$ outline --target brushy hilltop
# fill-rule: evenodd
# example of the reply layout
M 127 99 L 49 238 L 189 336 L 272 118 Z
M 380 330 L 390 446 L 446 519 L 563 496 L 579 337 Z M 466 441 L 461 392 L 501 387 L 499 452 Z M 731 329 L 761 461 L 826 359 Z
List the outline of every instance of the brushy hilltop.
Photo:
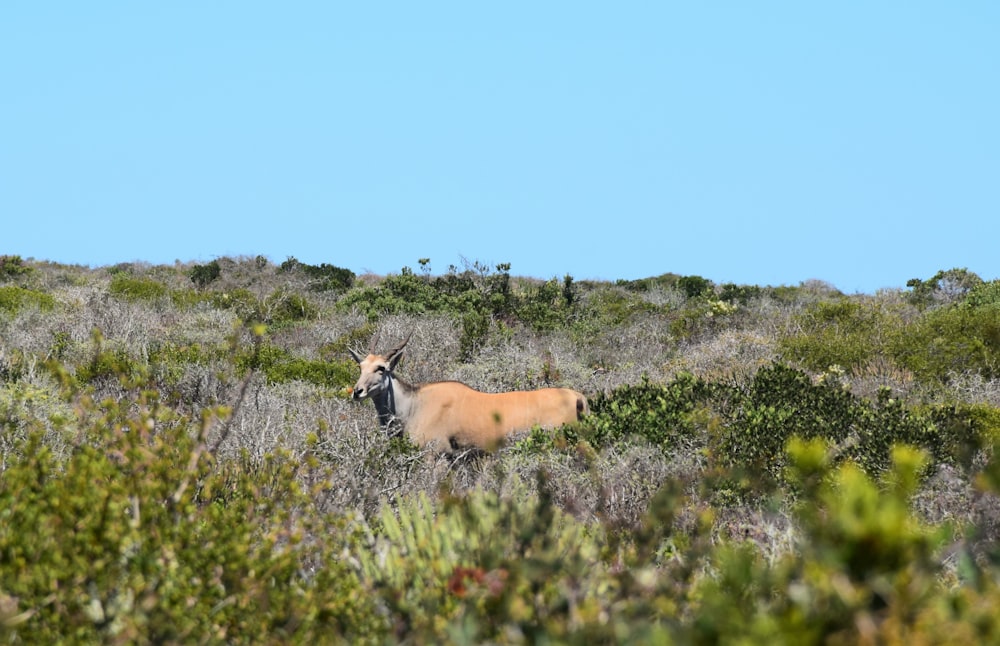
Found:
M 979 643 L 1000 641 L 1000 457 L 1000 281 L 985 281 L 966 269 L 950 269 L 874 295 L 844 295 L 821 281 L 781 287 L 723 284 L 674 274 L 616 283 L 516 277 L 508 265 L 466 264 L 435 275 L 426 258 L 392 276 L 360 276 L 334 265 L 240 257 L 166 267 L 133 263 L 95 269 L 1 256 L 0 281 L 0 637 L 13 643 L 99 642 L 154 643 Z M 530 432 L 495 453 L 446 459 L 380 433 L 371 404 L 348 398 L 357 370 L 345 349 L 398 341 L 413 332 L 399 372 L 412 382 L 457 379 L 486 392 L 561 384 L 586 393 L 592 415 L 553 433 Z

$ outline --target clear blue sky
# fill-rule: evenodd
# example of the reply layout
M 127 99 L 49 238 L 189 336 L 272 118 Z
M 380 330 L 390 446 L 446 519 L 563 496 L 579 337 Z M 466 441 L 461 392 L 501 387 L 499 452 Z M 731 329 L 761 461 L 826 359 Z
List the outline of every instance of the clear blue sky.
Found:
M 12 0 L 0 6 L 0 253 L 95 266 L 138 260 L 158 264 L 257 254 L 385 274 L 431 257 L 434 274 L 468 261 L 511 262 L 514 275 L 612 279 L 695 273 L 719 282 L 780 285 L 819 278 L 847 292 L 869 292 L 962 266 L 989 280 L 1000 276 L 1000 1 L 710 2 L 44 2 Z

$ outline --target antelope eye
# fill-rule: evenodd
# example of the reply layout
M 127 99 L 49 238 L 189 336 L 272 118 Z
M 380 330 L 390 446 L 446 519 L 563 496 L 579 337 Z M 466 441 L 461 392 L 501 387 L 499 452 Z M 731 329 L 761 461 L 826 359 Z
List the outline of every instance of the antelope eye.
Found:
M 385 372 L 385 366 L 380 365 L 375 368 L 375 371 L 381 373 Z

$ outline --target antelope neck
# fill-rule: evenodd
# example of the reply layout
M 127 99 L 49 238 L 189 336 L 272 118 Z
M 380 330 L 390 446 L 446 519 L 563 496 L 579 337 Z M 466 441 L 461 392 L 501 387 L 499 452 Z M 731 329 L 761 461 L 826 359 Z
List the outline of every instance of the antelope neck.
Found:
M 405 401 L 414 388 L 390 372 L 388 376 L 388 386 L 372 398 L 377 414 L 379 423 L 382 428 L 390 430 L 390 436 L 395 436 L 402 433 L 406 406 Z M 399 410 L 401 403 L 403 411 Z M 402 398 L 404 402 L 399 402 Z

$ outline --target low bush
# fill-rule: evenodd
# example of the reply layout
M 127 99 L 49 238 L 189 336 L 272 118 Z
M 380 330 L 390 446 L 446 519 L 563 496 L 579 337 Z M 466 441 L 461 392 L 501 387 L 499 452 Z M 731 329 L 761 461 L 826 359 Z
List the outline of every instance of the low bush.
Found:
M 34 307 L 44 311 L 55 309 L 56 301 L 50 294 L 16 286 L 0 286 L 0 311 L 11 316 L 28 307 Z
M 840 298 L 832 301 L 823 301 L 810 305 L 804 312 L 793 319 L 795 333 L 779 339 L 779 348 L 785 357 L 814 372 L 823 373 L 833 366 L 839 366 L 854 374 L 861 374 L 872 362 L 889 356 L 904 328 L 903 312 L 897 307 L 884 301 Z
M 967 300 L 929 310 L 906 329 L 893 349 L 898 361 L 922 380 L 934 383 L 947 383 L 952 377 L 969 372 L 991 379 L 1000 376 L 1000 302 L 995 297 L 993 285 L 972 292 Z
M 804 489 L 795 514 L 800 533 L 797 550 L 768 563 L 748 545 L 723 545 L 711 555 L 709 569 L 716 574 L 699 581 L 688 638 L 697 643 L 717 643 L 737 636 L 755 643 L 954 643 L 995 640 L 1000 623 L 994 617 L 986 620 L 963 592 L 940 583 L 944 576 L 938 554 L 955 537 L 955 527 L 929 527 L 914 516 L 908 503 L 926 466 L 925 457 L 911 449 L 895 449 L 882 487 L 851 463 L 831 470 L 828 454 L 822 441 L 790 443 L 789 478 Z M 991 592 L 977 599 L 983 601 L 996 596 Z
M 0 280 L 12 279 L 32 273 L 32 267 L 26 264 L 19 255 L 0 255 Z
M 122 271 L 113 274 L 109 288 L 109 292 L 114 296 L 130 302 L 156 302 L 168 296 L 168 288 L 163 283 L 152 278 L 136 276 L 128 272 Z
M 305 275 L 309 280 L 309 288 L 314 291 L 326 291 L 343 292 L 351 288 L 357 275 L 350 270 L 325 263 L 316 266 L 303 263 L 290 256 L 286 261 L 281 264 L 279 270 L 283 272 L 299 272 Z
M 785 444 L 793 437 L 824 440 L 837 447 L 838 459 L 852 461 L 873 475 L 883 472 L 889 465 L 891 447 L 899 442 L 926 448 L 942 458 L 947 452 L 943 447 L 950 443 L 930 417 L 906 406 L 901 400 L 892 398 L 888 389 L 881 390 L 875 402 L 854 395 L 835 380 L 821 380 L 816 384 L 804 373 L 778 363 L 759 370 L 745 392 L 738 393 L 721 407 L 725 422 L 713 440 L 712 455 L 727 467 L 745 469 L 776 481 L 781 479 L 785 465 L 783 457 Z
M 212 301 L 215 306 L 233 311 L 240 320 L 248 325 L 260 323 L 272 326 L 284 326 L 315 319 L 319 312 L 317 307 L 305 297 L 300 294 L 278 289 L 264 299 L 260 299 L 247 289 L 239 288 L 232 290 L 213 294 Z
M 66 460 L 57 460 L 37 431 L 25 439 L 21 460 L 7 465 L 0 481 L 0 567 L 4 572 L 0 594 L 0 636 L 17 643 L 102 642 L 157 643 L 200 642 L 257 643 L 279 641 L 306 642 L 365 639 L 384 634 L 385 626 L 352 570 L 340 561 L 332 546 L 337 541 L 315 541 L 313 537 L 349 536 L 351 531 L 343 521 L 315 510 L 311 493 L 300 488 L 295 473 L 303 467 L 282 454 L 268 457 L 270 467 L 255 472 L 216 464 L 207 444 L 218 426 L 224 426 L 231 411 L 218 407 L 196 422 L 177 416 L 148 391 L 133 391 L 124 401 L 98 403 L 73 390 L 75 417 L 63 419 L 57 431 L 74 438 L 74 448 Z
M 351 359 L 319 360 L 311 360 L 295 356 L 285 349 L 264 342 L 259 347 L 238 351 L 234 359 L 238 372 L 244 375 L 248 372 L 254 370 L 261 372 L 271 383 L 282 383 L 297 380 L 336 390 L 341 390 L 354 382 L 356 377 L 357 367 Z
M 638 437 L 665 450 L 676 448 L 679 442 L 691 442 L 700 426 L 697 412 L 703 408 L 712 395 L 712 386 L 688 374 L 682 374 L 667 385 L 654 384 L 646 378 L 640 384 L 623 386 L 606 395 L 598 395 L 591 403 L 591 413 L 583 426 L 591 442 L 598 446 Z
M 979 276 L 965 268 L 954 268 L 949 270 L 939 270 L 931 279 L 924 280 L 916 278 L 909 280 L 906 285 L 912 290 L 908 293 L 908 298 L 913 304 L 923 307 L 952 303 L 962 299 L 972 290 L 982 285 L 983 281 Z
M 204 265 L 198 264 L 193 266 L 189 272 L 190 279 L 198 288 L 203 289 L 220 277 L 221 273 L 221 266 L 216 259 Z

